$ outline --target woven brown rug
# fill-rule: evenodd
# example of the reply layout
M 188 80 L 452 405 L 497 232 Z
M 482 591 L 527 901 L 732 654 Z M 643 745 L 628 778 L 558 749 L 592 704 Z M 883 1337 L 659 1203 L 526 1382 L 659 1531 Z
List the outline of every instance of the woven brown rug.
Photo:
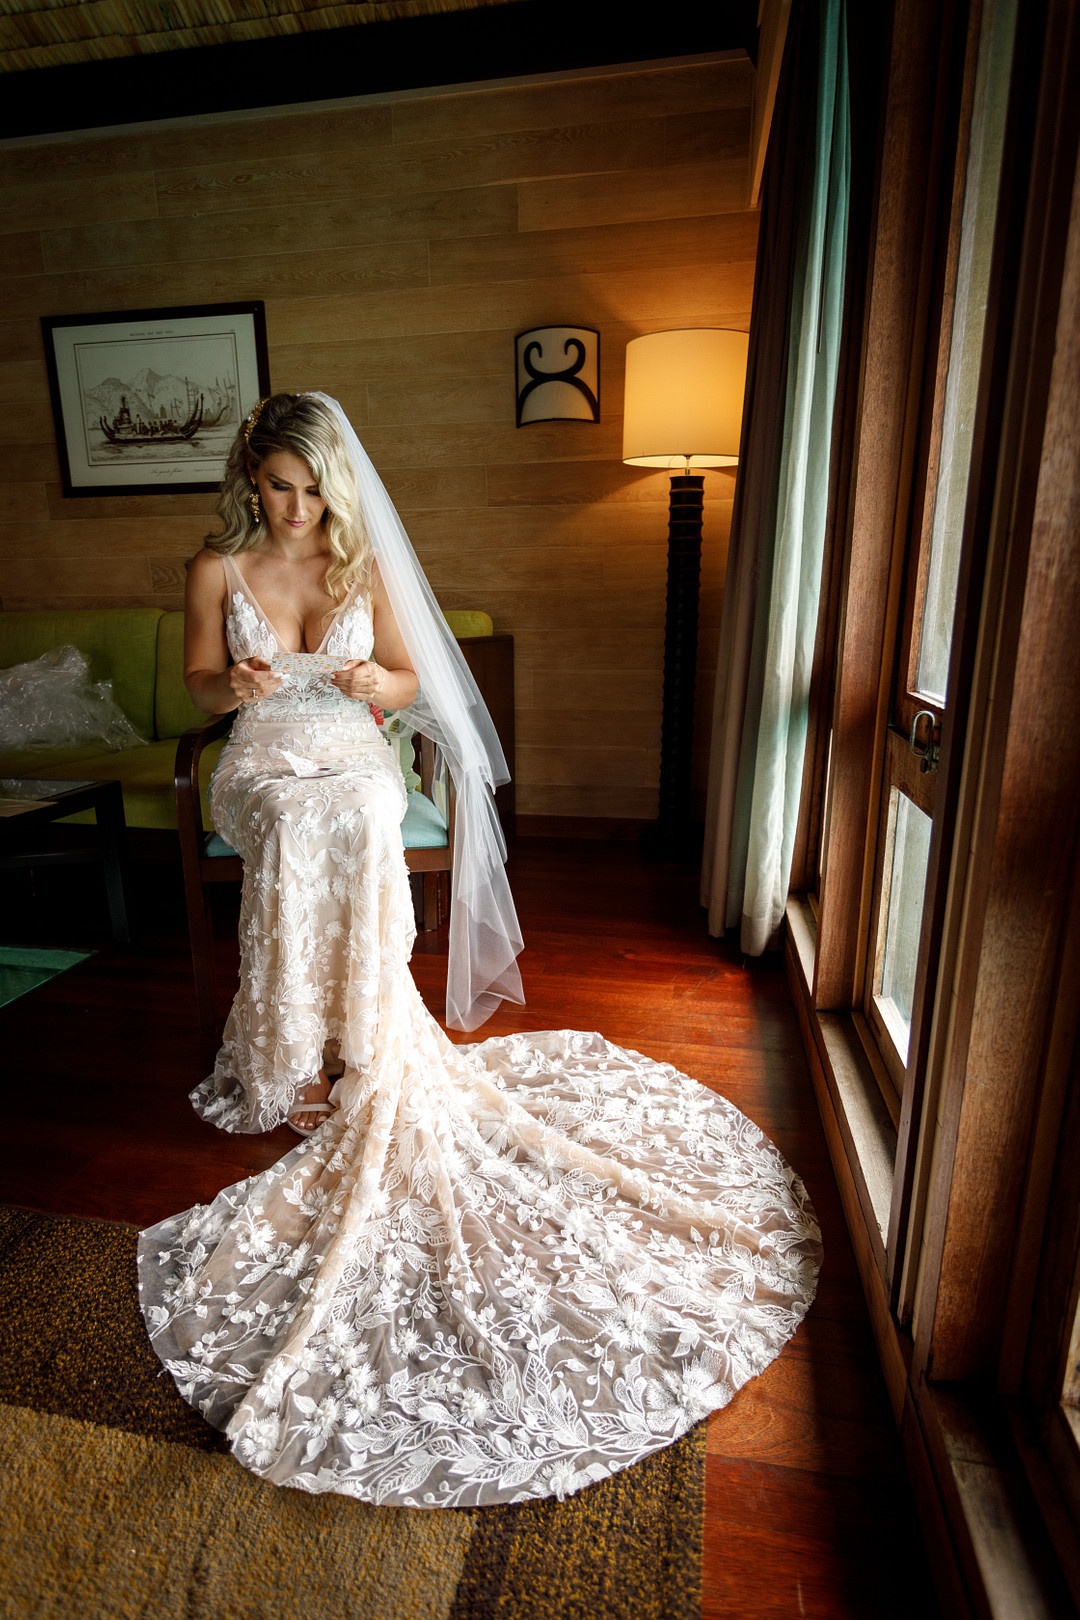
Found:
M 183 1402 L 149 1346 L 136 1300 L 135 1228 L 0 1206 L 0 1614 L 13 1620 L 219 1620 L 487 1620 L 696 1620 L 699 1614 L 705 1431 L 703 1424 L 677 1444 L 570 1499 L 474 1510 L 410 1511 L 276 1488 L 248 1473 L 228 1453 L 221 1436 Z

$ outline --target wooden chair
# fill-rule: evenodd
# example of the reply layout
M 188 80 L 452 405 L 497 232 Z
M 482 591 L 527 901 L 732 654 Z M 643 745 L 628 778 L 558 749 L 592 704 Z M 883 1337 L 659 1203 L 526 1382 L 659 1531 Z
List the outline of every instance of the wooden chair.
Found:
M 211 836 L 204 831 L 199 781 L 200 759 L 206 746 L 229 731 L 233 716 L 225 714 L 188 730 L 178 741 L 175 771 L 177 814 L 188 923 L 200 1029 L 206 1041 L 220 1037 L 220 1021 L 214 992 L 213 931 L 210 892 L 211 885 L 242 882 L 243 862 L 237 853 L 213 852 Z M 405 859 L 411 877 L 417 929 L 422 933 L 433 933 L 448 913 L 453 841 L 453 795 L 445 844 L 434 847 L 406 848 Z M 427 738 L 416 738 L 422 792 L 430 801 L 435 772 L 435 746 Z
M 199 765 L 206 746 L 228 733 L 234 717 L 230 714 L 211 718 L 183 733 L 177 746 L 174 781 L 181 857 L 200 1031 L 208 1047 L 219 1040 L 221 1024 L 214 991 L 212 914 L 209 893 L 211 885 L 242 882 L 242 860 L 236 853 L 208 853 L 209 836 L 203 826 Z M 514 768 L 514 672 L 512 635 L 492 635 L 458 639 L 495 724 L 512 773 Z M 448 915 L 453 847 L 453 795 L 445 845 L 407 849 L 404 856 L 410 873 L 418 932 L 431 934 Z M 414 742 L 422 793 L 431 800 L 437 753 L 429 739 L 417 737 Z M 513 836 L 515 806 L 513 781 L 497 791 L 496 803 L 506 836 Z

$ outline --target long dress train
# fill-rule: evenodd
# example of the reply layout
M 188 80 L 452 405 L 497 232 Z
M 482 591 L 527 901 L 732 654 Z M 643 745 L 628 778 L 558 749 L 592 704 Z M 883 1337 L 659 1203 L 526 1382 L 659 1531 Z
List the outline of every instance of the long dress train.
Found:
M 415 930 L 398 826 L 405 807 L 401 772 L 368 712 L 315 674 L 240 712 L 211 787 L 215 825 L 244 857 L 241 980 L 213 1075 L 192 1094 L 201 1115 L 232 1131 L 266 1130 L 281 1122 L 331 1046 L 345 1063 L 328 1122 L 270 1169 L 141 1234 L 140 1300 L 153 1344 L 186 1399 L 226 1433 L 240 1462 L 275 1483 L 411 1507 L 472 1506 L 570 1493 L 672 1442 L 769 1365 L 812 1302 L 820 1254 L 818 1227 L 801 1181 L 761 1132 L 729 1103 L 671 1068 L 588 1033 L 552 1030 L 454 1046 L 425 1009 L 407 968 Z M 238 571 L 229 561 L 229 644 L 235 659 L 283 650 Z M 369 657 L 373 635 L 366 605 L 347 601 L 319 650 L 338 657 Z

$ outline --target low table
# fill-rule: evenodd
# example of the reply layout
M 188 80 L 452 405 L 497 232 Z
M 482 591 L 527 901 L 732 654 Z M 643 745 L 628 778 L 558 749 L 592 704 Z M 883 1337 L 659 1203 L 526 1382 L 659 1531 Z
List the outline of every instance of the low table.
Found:
M 81 780 L 20 777 L 0 779 L 0 868 L 27 867 L 100 860 L 105 881 L 113 942 L 130 943 L 130 938 L 122 868 L 126 828 L 121 784 L 117 781 Z M 32 847 L 35 832 L 44 825 L 87 809 L 95 811 L 97 835 L 96 847 L 39 850 Z

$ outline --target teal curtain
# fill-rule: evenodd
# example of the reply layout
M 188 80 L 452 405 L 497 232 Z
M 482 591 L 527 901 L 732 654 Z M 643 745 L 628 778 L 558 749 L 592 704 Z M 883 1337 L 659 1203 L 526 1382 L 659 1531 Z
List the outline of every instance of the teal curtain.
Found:
M 848 67 L 844 0 L 811 0 L 792 21 L 767 161 L 742 446 L 726 584 L 717 681 L 701 900 L 709 909 L 709 931 L 717 936 L 738 925 L 744 952 L 755 956 L 775 942 L 786 903 L 802 784 L 810 683 L 818 616 L 829 492 L 834 409 L 843 319 L 851 161 Z

